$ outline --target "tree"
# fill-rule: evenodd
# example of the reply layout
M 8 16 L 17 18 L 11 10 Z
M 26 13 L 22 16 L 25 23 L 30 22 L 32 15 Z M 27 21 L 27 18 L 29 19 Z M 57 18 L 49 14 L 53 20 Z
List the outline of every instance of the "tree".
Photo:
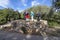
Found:
M 9 8 L 4 8 L 6 9 L 1 9 L 0 12 L 0 24 L 8 23 L 6 22 L 9 21 L 16 19 L 15 20 L 20 18 L 19 15 L 20 15 L 18 11 L 14 11 L 13 9 Z
M 52 3 L 54 8 L 59 9 L 60 9 L 60 0 L 53 0 Z

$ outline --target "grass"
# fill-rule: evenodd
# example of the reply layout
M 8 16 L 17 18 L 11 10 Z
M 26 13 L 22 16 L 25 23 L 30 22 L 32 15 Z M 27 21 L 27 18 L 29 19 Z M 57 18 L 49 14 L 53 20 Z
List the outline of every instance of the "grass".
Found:
M 50 27 L 60 27 L 60 23 L 54 21 L 50 21 L 48 22 L 49 26 Z

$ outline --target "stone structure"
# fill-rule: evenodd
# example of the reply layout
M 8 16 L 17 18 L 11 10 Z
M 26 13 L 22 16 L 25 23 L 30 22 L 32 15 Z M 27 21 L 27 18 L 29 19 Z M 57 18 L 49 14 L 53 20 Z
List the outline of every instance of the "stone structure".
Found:
M 16 20 L 11 22 L 9 26 L 7 25 L 5 27 L 11 27 L 11 29 L 8 29 L 8 30 L 12 30 L 17 32 L 19 32 L 24 34 L 42 34 L 42 35 L 45 34 L 46 30 L 48 30 L 48 24 L 46 20 L 40 20 L 38 23 L 37 21 L 29 21 L 29 25 L 26 24 L 26 21 L 23 20 Z M 4 27 L 3 28 L 4 28 Z M 42 33 L 43 33 L 43 34 Z

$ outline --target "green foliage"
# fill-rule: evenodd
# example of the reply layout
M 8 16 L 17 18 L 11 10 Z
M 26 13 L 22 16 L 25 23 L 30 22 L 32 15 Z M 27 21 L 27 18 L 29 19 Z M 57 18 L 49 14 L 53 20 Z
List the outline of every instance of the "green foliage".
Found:
M 0 19 L 0 24 L 2 24 L 6 23 L 6 19 L 5 18 L 1 18 L 3 19 Z
M 56 7 L 60 7 L 60 2 L 56 2 Z
M 54 5 L 51 5 L 55 8 L 60 8 L 60 0 L 53 0 L 52 3 Z
M 49 21 L 48 23 L 50 28 L 51 27 L 58 27 L 56 26 L 60 27 L 60 23 L 54 21 Z
M 23 19 L 24 18 L 24 14 L 22 12 L 21 14 L 21 19 Z
M 6 21 L 10 21 L 14 20 L 19 19 L 19 15 L 20 15 L 18 11 L 13 11 L 15 10 L 8 8 L 9 9 L 5 9 L 7 8 L 0 10 L 0 24 L 4 24 L 8 22 Z

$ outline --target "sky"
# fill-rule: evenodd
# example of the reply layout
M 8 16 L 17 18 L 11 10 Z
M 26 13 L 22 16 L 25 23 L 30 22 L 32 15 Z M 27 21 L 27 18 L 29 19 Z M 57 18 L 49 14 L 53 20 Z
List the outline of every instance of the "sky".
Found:
M 20 12 L 26 9 L 34 6 L 41 5 L 51 6 L 51 0 L 0 0 L 0 9 L 7 8 L 11 8 L 15 10 L 18 10 Z

